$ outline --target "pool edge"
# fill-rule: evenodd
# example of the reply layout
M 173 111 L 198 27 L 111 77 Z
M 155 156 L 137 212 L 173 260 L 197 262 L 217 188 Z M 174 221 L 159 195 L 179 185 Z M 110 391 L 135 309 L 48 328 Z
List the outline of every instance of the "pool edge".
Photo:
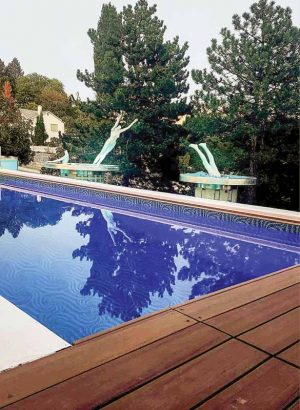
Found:
M 300 214 L 299 212 L 259 206 L 204 199 L 175 194 L 161 192 L 106 184 L 87 181 L 81 181 L 52 176 L 41 174 L 34 174 L 21 171 L 1 170 L 0 175 L 9 176 L 38 181 L 55 183 L 66 186 L 70 186 L 90 189 L 94 191 L 125 195 L 131 197 L 135 197 L 172 204 L 187 206 L 195 208 L 200 208 L 205 210 L 220 211 L 228 214 L 232 214 L 260 219 L 264 219 L 289 224 L 300 224 Z

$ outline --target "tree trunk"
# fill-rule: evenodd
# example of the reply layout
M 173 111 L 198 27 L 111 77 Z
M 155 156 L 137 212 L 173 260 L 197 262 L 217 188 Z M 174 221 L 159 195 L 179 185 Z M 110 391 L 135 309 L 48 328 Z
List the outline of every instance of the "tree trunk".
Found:
M 252 135 L 251 139 L 251 143 L 250 160 L 249 168 L 250 176 L 257 177 L 257 166 L 256 151 L 257 137 Z M 256 204 L 256 186 L 249 186 L 248 188 L 247 203 L 250 204 Z

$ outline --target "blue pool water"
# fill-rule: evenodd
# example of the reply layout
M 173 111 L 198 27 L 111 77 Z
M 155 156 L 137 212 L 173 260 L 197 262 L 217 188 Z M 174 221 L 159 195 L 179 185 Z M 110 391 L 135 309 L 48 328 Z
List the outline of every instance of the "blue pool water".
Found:
M 245 236 L 245 224 L 241 224 L 242 234 L 220 231 L 217 224 L 215 231 L 199 225 L 179 224 L 162 220 L 150 220 L 144 215 L 130 216 L 123 211 L 114 211 L 98 207 L 75 205 L 69 202 L 2 188 L 0 200 L 0 294 L 67 341 L 72 342 L 77 339 L 156 310 L 296 264 L 299 260 L 296 246 L 297 240 L 294 233 L 284 233 L 282 242 L 278 241 L 278 231 L 275 243 L 270 240 L 260 240 L 260 228 L 249 227 L 252 236 Z

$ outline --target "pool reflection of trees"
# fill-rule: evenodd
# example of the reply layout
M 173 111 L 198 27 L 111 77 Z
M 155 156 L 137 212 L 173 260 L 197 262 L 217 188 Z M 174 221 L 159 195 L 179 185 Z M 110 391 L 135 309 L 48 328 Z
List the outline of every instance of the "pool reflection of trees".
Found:
M 7 231 L 16 239 L 23 226 L 36 228 L 48 225 L 56 225 L 61 219 L 64 212 L 71 211 L 73 216 L 85 215 L 85 220 L 77 223 L 76 228 L 80 235 L 88 238 L 88 243 L 73 251 L 73 257 L 91 261 L 90 275 L 81 291 L 82 295 L 99 295 L 99 314 L 108 313 L 125 321 L 140 316 L 145 308 L 150 307 L 152 297 L 162 298 L 168 295 L 173 295 L 175 282 L 191 282 L 190 299 L 252 278 L 279 269 L 283 265 L 288 266 L 296 263 L 297 256 L 292 253 L 204 233 L 199 231 L 169 225 L 106 211 L 72 205 L 50 199 L 2 189 L 0 204 L 0 237 Z
M 39 195 L 35 196 L 30 194 L 4 189 L 0 189 L 0 237 L 4 234 L 6 230 L 16 239 L 24 225 L 33 228 L 42 227 L 48 225 L 55 225 L 60 221 L 63 214 L 66 210 L 71 210 L 72 206 L 65 203 L 45 198 L 41 198 Z
M 92 262 L 89 278 L 81 291 L 83 295 L 98 295 L 100 299 L 99 308 L 99 315 L 108 313 L 125 321 L 138 317 L 151 303 L 151 296 L 157 296 L 161 298 L 167 294 L 172 295 L 175 281 L 196 281 L 191 288 L 190 299 L 252 278 L 266 272 L 276 270 L 278 262 L 278 250 L 209 234 L 197 231 L 132 217 L 106 211 L 94 210 L 86 221 L 78 223 L 76 228 L 81 235 L 88 238 L 88 243 L 73 252 L 73 258 L 87 259 Z M 295 255 L 286 253 L 284 257 L 289 265 L 294 263 Z

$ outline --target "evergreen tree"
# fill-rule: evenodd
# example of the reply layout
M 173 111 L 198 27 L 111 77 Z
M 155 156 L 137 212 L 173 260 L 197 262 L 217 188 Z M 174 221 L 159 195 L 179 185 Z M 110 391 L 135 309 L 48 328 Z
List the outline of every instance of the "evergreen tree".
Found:
M 121 15 L 117 12 L 116 8 L 109 3 L 103 5 L 100 18 L 98 23 L 97 30 L 91 29 L 87 31 L 94 49 L 94 72 L 91 74 L 86 71 L 85 74 L 78 72 L 78 78 L 86 83 L 87 87 L 91 87 L 95 90 L 98 102 L 102 112 L 109 115 L 115 107 L 115 93 L 123 81 L 124 69 L 122 59 L 121 39 L 122 37 L 122 22 Z
M 9 77 L 7 75 L 6 66 L 4 62 L 0 58 L 0 90 L 2 90 L 5 83 L 5 82 L 9 81 Z
M 48 138 L 48 136 L 46 132 L 45 131 L 45 126 L 43 118 L 43 113 L 40 113 L 37 118 L 35 127 L 34 131 L 33 142 L 35 145 L 45 145 L 45 143 Z
M 24 72 L 21 67 L 20 63 L 17 58 L 13 58 L 13 60 L 7 65 L 6 70 L 7 75 L 14 81 L 18 78 L 23 76 L 24 74 Z
M 156 6 L 149 7 L 146 0 L 139 0 L 134 7 L 130 5 L 124 8 L 122 13 L 118 14 L 114 6 L 109 4 L 103 7 L 97 30 L 90 30 L 89 34 L 94 46 L 94 61 L 95 69 L 93 74 L 78 72 L 78 78 L 83 81 L 96 92 L 96 101 L 89 102 L 86 108 L 97 117 L 107 121 L 106 129 L 109 130 L 116 113 L 122 110 L 127 114 L 125 118 L 127 124 L 135 118 L 139 119 L 137 125 L 132 129 L 120 141 L 123 171 L 135 171 L 139 169 L 149 169 L 153 172 L 160 171 L 169 178 L 176 178 L 178 173 L 177 158 L 179 151 L 179 141 L 181 129 L 174 124 L 179 114 L 185 113 L 188 108 L 184 95 L 188 90 L 187 80 L 188 74 L 186 67 L 189 61 L 185 54 L 188 47 L 187 42 L 181 47 L 177 37 L 172 41 L 165 41 L 164 36 L 166 28 L 156 15 Z
M 4 61 L 0 59 L 0 78 L 4 77 L 6 74 L 6 67 L 4 62 L 2 62 Z
M 299 54 L 299 29 L 293 26 L 290 8 L 277 7 L 273 1 L 260 0 L 250 7 L 250 13 L 244 13 L 242 17 L 235 15 L 232 20 L 234 32 L 226 28 L 221 29 L 222 40 L 220 44 L 214 38 L 207 52 L 211 70 L 193 70 L 192 75 L 195 82 L 201 86 L 194 99 L 195 111 L 201 115 L 210 114 L 218 116 L 219 123 L 217 130 L 233 140 L 237 147 L 243 148 L 249 153 L 247 170 L 250 174 L 259 178 L 258 199 L 259 204 L 295 208 L 298 196 L 297 165 L 298 148 L 297 125 L 297 112 L 299 105 L 299 87 L 298 80 L 300 59 Z M 254 191 L 251 196 L 254 200 Z
M 10 156 L 17 156 L 21 164 L 30 162 L 32 155 L 30 147 L 30 134 L 31 128 L 29 122 L 23 120 L 19 110 L 15 103 L 11 93 L 11 87 L 9 83 L 5 83 L 5 87 L 0 91 L 0 144 L 3 155 Z
M 16 82 L 18 78 L 23 77 L 24 73 L 21 67 L 20 63 L 17 58 L 13 58 L 13 59 L 6 67 L 6 76 L 12 87 L 12 91 L 14 96 L 15 96 L 16 86 Z

